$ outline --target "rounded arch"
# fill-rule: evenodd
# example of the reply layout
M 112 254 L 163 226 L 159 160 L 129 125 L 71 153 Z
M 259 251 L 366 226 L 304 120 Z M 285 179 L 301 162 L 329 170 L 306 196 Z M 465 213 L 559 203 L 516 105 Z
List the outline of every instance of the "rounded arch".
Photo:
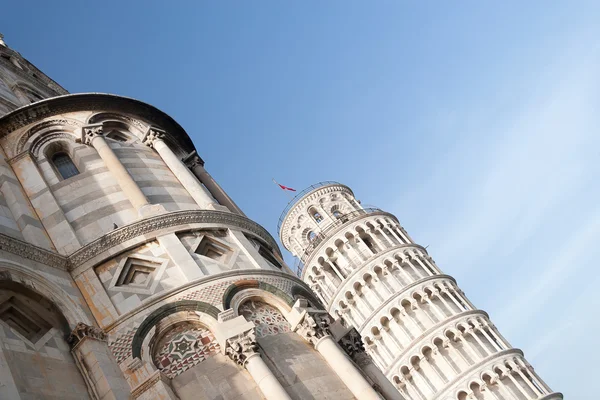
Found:
M 0 281 L 10 281 L 21 284 L 27 288 L 32 290 L 43 296 L 55 304 L 67 321 L 70 329 L 74 329 L 80 321 L 88 325 L 94 324 L 84 310 L 59 286 L 51 282 L 46 278 L 38 274 L 30 269 L 16 263 L 9 261 L 0 259 Z
M 142 346 L 146 337 L 150 331 L 156 324 L 169 315 L 183 311 L 190 311 L 203 313 L 211 317 L 216 325 L 217 318 L 219 311 L 216 307 L 207 303 L 201 301 L 187 300 L 181 300 L 160 307 L 148 315 L 140 325 L 136 331 L 132 340 L 132 358 L 142 358 Z
M 301 298 L 308 300 L 309 304 L 314 307 L 324 309 L 323 305 L 317 297 L 310 291 L 299 285 L 294 285 L 291 290 L 291 294 L 294 302 Z
M 253 289 L 257 289 L 275 296 L 286 305 L 287 308 L 285 312 L 289 311 L 293 305 L 294 299 L 278 288 L 274 286 L 264 282 L 256 280 L 240 280 L 230 285 L 225 291 L 223 295 L 223 309 L 226 310 L 232 308 L 233 300 L 236 295 L 243 291 Z
M 137 119 L 132 118 L 128 116 L 116 113 L 104 112 L 99 112 L 101 113 L 96 113 L 90 116 L 87 121 L 87 124 L 95 124 L 109 122 L 118 122 L 122 124 L 127 127 L 132 134 L 141 139 L 150 125 L 143 122 Z

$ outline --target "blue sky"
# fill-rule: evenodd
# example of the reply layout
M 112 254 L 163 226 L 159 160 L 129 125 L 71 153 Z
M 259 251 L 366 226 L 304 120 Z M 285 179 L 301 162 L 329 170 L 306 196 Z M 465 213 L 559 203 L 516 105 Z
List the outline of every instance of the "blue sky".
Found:
M 45 2 L 23 5 L 14 1 L 2 6 L 0 26 L 7 43 L 72 92 L 109 92 L 141 99 L 171 114 L 191 135 L 208 169 L 248 214 L 276 235 L 277 220 L 288 199 L 271 181 L 271 177 L 298 190 L 322 180 L 336 180 L 351 186 L 363 204 L 374 204 L 395 214 L 416 241 L 426 246 L 442 270 L 454 276 L 473 302 L 486 311 L 512 344 L 522 350 L 548 384 L 571 399 L 598 399 L 592 389 L 600 351 L 597 344 L 600 274 L 596 267 L 600 249 L 599 155 L 600 99 L 600 2 L 459 2 L 215 2 L 141 2 Z

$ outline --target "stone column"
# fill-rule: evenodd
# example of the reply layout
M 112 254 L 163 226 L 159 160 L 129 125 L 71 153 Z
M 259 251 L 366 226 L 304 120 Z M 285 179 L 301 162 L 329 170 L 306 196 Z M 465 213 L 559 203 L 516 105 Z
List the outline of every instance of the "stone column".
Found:
M 214 199 L 208 195 L 208 194 L 196 178 L 168 146 L 164 141 L 165 132 L 152 126 L 145 135 L 143 139 L 143 143 L 155 149 L 167 166 L 198 205 L 203 209 L 218 209 Z
M 232 212 L 237 213 L 243 216 L 247 216 L 243 212 L 229 196 L 212 177 L 206 170 L 204 166 L 204 161 L 197 155 L 196 150 L 184 158 L 183 161 L 187 167 L 191 169 L 192 172 L 196 177 L 209 191 L 212 195 L 220 204 L 225 206 Z
M 394 386 L 385 376 L 379 368 L 374 363 L 371 357 L 365 351 L 361 336 L 355 328 L 352 328 L 343 336 L 338 340 L 338 344 L 367 376 L 372 380 L 376 387 L 386 400 L 403 400 L 402 396 Z
M 303 318 L 299 324 L 295 328 L 296 332 L 307 341 L 312 344 L 357 399 L 366 400 L 379 400 L 381 398 L 353 363 L 344 353 L 332 338 L 328 328 L 333 319 L 325 312 L 319 312 L 311 314 L 305 311 Z
M 95 148 L 99 155 L 102 159 L 111 173 L 118 183 L 121 189 L 139 213 L 143 207 L 149 205 L 149 201 L 121 162 L 105 140 L 102 124 L 86 125 L 82 129 L 82 142 Z
M 72 332 L 67 340 L 72 349 L 71 351 L 89 389 L 95 396 L 95 398 L 106 400 L 112 400 L 131 399 L 130 387 L 116 361 L 109 350 L 106 340 L 106 335 L 101 329 L 89 326 L 83 323 L 79 323 Z
M 227 346 L 225 352 L 232 360 L 241 366 L 245 367 L 260 389 L 267 400 L 291 400 L 291 398 L 265 363 L 258 352 L 254 329 L 230 338 L 226 342 Z

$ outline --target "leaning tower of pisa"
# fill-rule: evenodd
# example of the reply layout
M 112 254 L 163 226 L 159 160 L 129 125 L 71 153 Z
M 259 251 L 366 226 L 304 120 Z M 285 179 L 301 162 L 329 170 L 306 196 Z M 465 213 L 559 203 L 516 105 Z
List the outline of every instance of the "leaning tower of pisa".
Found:
M 342 325 L 358 332 L 371 359 L 399 391 L 404 399 L 419 400 L 427 399 L 454 400 L 563 399 L 562 395 L 553 391 L 544 383 L 524 357 L 522 351 L 512 347 L 498 331 L 485 312 L 476 308 L 457 285 L 455 279 L 441 271 L 423 247 L 413 241 L 394 215 L 374 207 L 362 206 L 349 187 L 335 182 L 323 182 L 300 192 L 285 209 L 280 220 L 279 233 L 282 244 L 299 259 L 298 274 L 317 294 L 331 315 L 340 320 Z

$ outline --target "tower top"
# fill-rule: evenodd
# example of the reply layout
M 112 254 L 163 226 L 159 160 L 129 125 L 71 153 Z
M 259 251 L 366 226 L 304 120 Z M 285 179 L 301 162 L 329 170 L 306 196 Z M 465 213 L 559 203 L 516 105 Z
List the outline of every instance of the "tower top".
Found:
M 4 39 L 4 36 L 1 32 L 0 35 L 0 45 L 7 47 L 6 46 L 6 44 L 3 39 Z

